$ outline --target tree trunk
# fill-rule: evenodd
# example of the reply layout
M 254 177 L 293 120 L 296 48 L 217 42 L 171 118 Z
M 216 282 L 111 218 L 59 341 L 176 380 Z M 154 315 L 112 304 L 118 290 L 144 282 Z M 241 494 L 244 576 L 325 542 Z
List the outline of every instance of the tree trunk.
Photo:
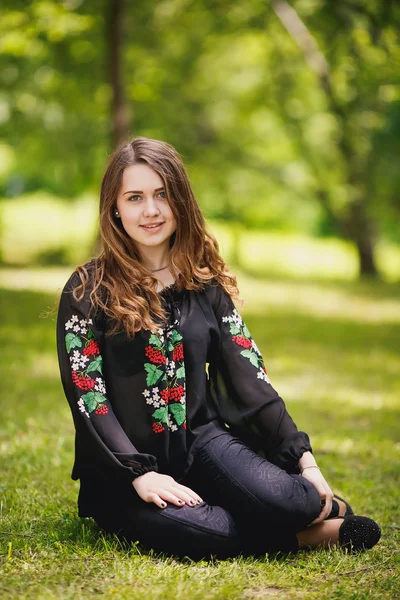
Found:
M 106 34 L 108 45 L 108 80 L 112 89 L 111 116 L 112 127 L 111 136 L 111 143 L 113 149 L 125 143 L 129 127 L 129 122 L 128 107 L 125 105 L 122 72 L 123 25 L 124 0 L 109 0 L 106 18 Z
M 360 276 L 378 277 L 379 275 L 375 258 L 375 224 L 365 212 L 365 205 L 363 201 L 353 202 L 346 226 L 346 233 L 355 244 L 357 249 L 359 261 L 359 272 Z
M 360 275 L 363 276 L 378 277 L 378 272 L 376 266 L 374 254 L 374 246 L 371 239 L 367 237 L 363 238 L 362 236 L 356 240 L 357 249 L 359 257 Z

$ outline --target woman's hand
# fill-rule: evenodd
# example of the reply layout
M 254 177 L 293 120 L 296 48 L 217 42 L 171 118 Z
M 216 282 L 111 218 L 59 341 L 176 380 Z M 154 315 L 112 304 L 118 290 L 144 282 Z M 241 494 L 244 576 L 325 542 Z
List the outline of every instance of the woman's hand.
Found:
M 319 469 L 311 466 L 309 468 L 305 468 L 301 475 L 311 482 L 316 489 L 320 497 L 322 510 L 316 519 L 308 525 L 314 525 L 322 521 L 330 514 L 332 507 L 333 493 Z
M 151 503 L 155 503 L 158 507 L 163 508 L 167 506 L 166 501 L 179 506 L 186 504 L 190 506 L 194 506 L 201 503 L 202 499 L 194 491 L 187 487 L 178 483 L 170 476 L 151 471 L 136 478 L 132 484 L 140 498 L 146 502 Z

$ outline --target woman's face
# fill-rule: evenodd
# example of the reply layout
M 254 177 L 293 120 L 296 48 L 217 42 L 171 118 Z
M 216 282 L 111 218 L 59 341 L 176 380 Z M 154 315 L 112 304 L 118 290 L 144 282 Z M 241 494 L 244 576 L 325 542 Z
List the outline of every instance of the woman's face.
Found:
M 123 226 L 127 234 L 135 241 L 140 253 L 146 255 L 146 248 L 157 247 L 169 249 L 169 239 L 176 229 L 176 221 L 168 202 L 163 182 L 160 176 L 147 164 L 139 163 L 128 167 L 124 171 L 122 181 L 116 205 Z

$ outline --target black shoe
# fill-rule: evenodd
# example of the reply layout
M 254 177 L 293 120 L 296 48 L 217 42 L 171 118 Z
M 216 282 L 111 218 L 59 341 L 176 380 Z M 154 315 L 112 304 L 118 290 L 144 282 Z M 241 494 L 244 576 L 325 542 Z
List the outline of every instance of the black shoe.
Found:
M 334 495 L 334 497 L 332 501 L 332 506 L 330 514 L 326 517 L 326 520 L 354 515 L 354 513 L 350 505 L 344 500 L 340 497 L 336 495 Z M 345 510 L 344 515 L 339 515 L 339 510 L 340 510 L 338 502 L 334 499 L 342 500 L 341 501 L 345 503 L 346 507 Z
M 362 551 L 373 547 L 379 540 L 381 536 L 381 530 L 378 524 L 370 518 L 351 515 L 343 518 L 343 522 L 339 529 L 339 545 L 341 548 L 345 548 L 352 552 Z
M 328 519 L 335 518 L 339 516 L 339 506 L 337 502 L 336 503 L 335 498 L 345 503 L 346 507 L 344 515 L 341 515 L 344 517 L 352 515 L 354 515 L 354 513 L 350 505 L 343 499 L 339 496 L 335 494 L 332 503 L 332 509 L 330 515 L 326 518 Z

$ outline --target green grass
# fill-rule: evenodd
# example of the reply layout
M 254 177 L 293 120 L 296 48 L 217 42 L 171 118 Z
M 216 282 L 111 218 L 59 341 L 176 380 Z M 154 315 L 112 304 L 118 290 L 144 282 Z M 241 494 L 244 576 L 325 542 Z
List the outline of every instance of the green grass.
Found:
M 382 540 L 373 550 L 357 556 L 348 555 L 337 549 L 306 552 L 294 556 L 193 563 L 153 554 L 135 545 L 123 544 L 111 536 L 104 536 L 90 519 L 80 520 L 76 513 L 77 483 L 69 479 L 73 456 L 73 425 L 60 382 L 55 348 L 54 317 L 40 319 L 39 314 L 54 303 L 56 290 L 64 283 L 71 269 L 28 272 L 0 272 L 2 326 L 1 330 L 0 467 L 0 598 L 9 599 L 156 599 L 260 599 L 269 598 L 346 599 L 394 599 L 400 597 L 399 566 L 399 512 L 400 446 L 399 425 L 400 385 L 399 370 L 400 298 L 398 285 L 347 282 L 343 283 L 285 279 L 258 279 L 243 275 L 239 277 L 241 294 L 247 301 L 240 311 L 264 356 L 271 381 L 286 400 L 287 406 L 298 426 L 310 434 L 315 455 L 333 489 L 349 501 L 357 513 L 375 518 L 382 527 Z

